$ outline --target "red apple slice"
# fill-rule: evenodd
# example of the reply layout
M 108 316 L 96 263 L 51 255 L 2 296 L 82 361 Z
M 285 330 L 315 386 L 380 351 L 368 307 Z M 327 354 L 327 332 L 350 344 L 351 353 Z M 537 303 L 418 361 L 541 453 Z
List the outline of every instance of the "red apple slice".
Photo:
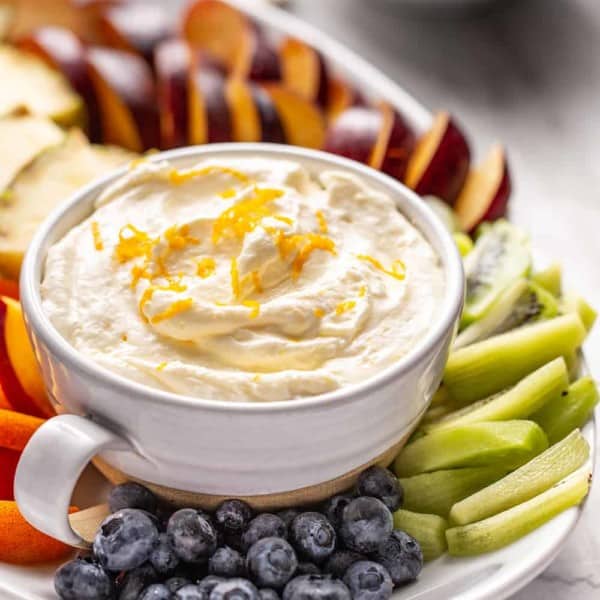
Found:
M 337 78 L 329 78 L 328 83 L 328 96 L 327 117 L 329 121 L 335 120 L 343 111 L 352 106 L 364 104 L 357 90 L 341 79 Z
M 371 107 L 360 106 L 346 109 L 329 125 L 325 142 L 325 150 L 363 163 L 368 164 L 382 127 L 382 116 L 381 112 Z
M 96 96 L 87 67 L 85 46 L 73 32 L 63 27 L 47 26 L 36 29 L 18 41 L 18 46 L 22 49 L 38 56 L 51 66 L 63 73 L 75 90 L 84 100 L 87 112 L 87 133 L 92 142 L 97 142 L 101 141 L 100 113 Z
M 240 42 L 240 50 L 231 71 L 234 76 L 250 79 L 256 81 L 277 81 L 281 79 L 281 71 L 279 55 L 266 36 L 263 35 L 261 31 L 255 28 L 247 28 L 243 35 L 243 42 Z
M 469 172 L 465 184 L 456 201 L 454 208 L 460 224 L 463 230 L 471 232 L 482 222 L 496 220 L 506 215 L 511 189 L 511 180 L 505 152 L 502 146 L 496 144 L 491 149 L 484 161 L 478 166 Z
M 104 11 L 100 18 L 100 30 L 105 44 L 117 49 L 139 54 L 145 58 L 148 63 L 152 64 L 155 47 L 162 41 L 172 36 L 174 31 L 164 6 L 154 3 L 126 2 L 119 5 L 113 6 Z
M 223 75 L 216 70 L 205 68 L 202 64 L 198 64 L 193 70 L 190 79 L 189 97 L 190 139 L 191 143 L 196 144 L 214 143 L 232 141 L 232 122 L 229 107 L 226 100 L 225 79 Z
M 7 297 L 0 297 L 0 386 L 11 407 L 20 412 L 41 417 L 51 416 L 53 411 L 46 397 L 45 390 L 40 374 L 38 365 L 27 335 L 19 303 Z
M 263 88 L 275 107 L 284 131 L 286 143 L 301 146 L 320 149 L 323 145 L 325 137 L 325 121 L 322 112 L 318 106 L 280 84 L 265 84 Z
M 465 182 L 469 168 L 470 160 L 470 152 L 468 144 L 463 134 L 447 112 L 440 112 L 435 117 L 432 127 L 422 136 L 410 158 L 406 174 L 405 183 L 421 195 L 433 195 L 445 200 L 450 206 L 454 203 Z
M 90 47 L 87 53 L 88 70 L 99 103 L 104 143 L 115 144 L 136 152 L 160 147 L 160 124 L 156 98 L 156 92 L 151 69 L 142 58 L 131 53 L 102 47 Z
M 282 44 L 280 50 L 283 78 L 283 83 L 288 87 L 306 99 L 323 107 L 328 105 L 329 90 L 326 64 L 321 54 L 315 49 L 300 40 L 288 37 Z

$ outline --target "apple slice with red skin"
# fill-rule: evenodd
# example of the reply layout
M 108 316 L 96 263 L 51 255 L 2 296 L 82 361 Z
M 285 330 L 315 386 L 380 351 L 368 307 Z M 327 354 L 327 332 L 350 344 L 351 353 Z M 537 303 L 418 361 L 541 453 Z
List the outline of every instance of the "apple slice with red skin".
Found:
M 281 79 L 281 71 L 280 58 L 278 53 L 269 40 L 260 30 L 255 27 L 253 28 L 248 28 L 244 34 L 244 41 L 240 46 L 243 50 L 239 52 L 237 59 L 232 69 L 232 74 L 235 76 L 261 82 L 268 81 L 277 81 Z
M 17 466 L 21 453 L 15 450 L 4 448 L 0 448 L 0 500 L 14 500 L 14 480 Z
M 350 107 L 365 104 L 363 99 L 359 92 L 347 82 L 339 78 L 328 78 L 328 94 L 327 117 L 329 121 L 333 121 L 345 110 Z
M 276 110 L 283 128 L 286 143 L 311 148 L 322 149 L 325 138 L 325 121 L 323 113 L 315 103 L 311 102 L 279 83 L 270 83 L 262 86 Z
M 127 2 L 107 8 L 101 15 L 99 22 L 101 35 L 105 44 L 114 48 L 139 54 L 150 64 L 152 64 L 155 47 L 161 42 L 171 37 L 174 33 L 174 29 L 164 7 L 156 3 Z
M 326 64 L 322 55 L 314 48 L 302 41 L 294 38 L 286 38 L 280 48 L 283 82 L 286 86 L 308 100 L 316 103 L 323 108 L 328 107 L 329 97 L 328 75 Z
M 87 67 L 85 46 L 73 32 L 63 27 L 48 26 L 35 29 L 16 43 L 20 48 L 36 55 L 52 67 L 62 72 L 76 91 L 84 100 L 87 112 L 87 130 L 88 136 L 92 142 L 101 142 L 100 112 L 96 96 Z
M 239 65 L 243 57 L 251 54 L 247 46 L 252 43 L 251 33 L 254 29 L 254 24 L 241 12 L 232 6 L 219 0 L 197 0 L 188 6 L 183 16 L 182 23 L 182 34 L 192 47 L 205 51 L 227 67 L 228 71 L 233 71 L 236 65 Z
M 277 110 L 268 94 L 259 86 L 253 82 L 234 77 L 228 80 L 225 92 L 232 120 L 232 140 L 238 142 L 252 142 L 259 141 L 277 143 L 285 143 L 285 134 Z
M 452 205 L 455 201 L 465 182 L 469 170 L 470 160 L 470 153 L 469 146 L 465 137 L 454 121 L 447 112 L 439 112 L 435 117 L 431 128 L 422 136 L 410 158 L 405 179 L 405 184 L 421 195 L 434 195 Z
M 40 417 L 48 417 L 54 413 L 46 397 L 37 362 L 26 331 L 19 302 L 7 297 L 0 297 L 0 387 L 10 406 L 16 411 Z
M 147 63 L 139 56 L 126 52 L 109 48 L 93 46 L 87 49 L 87 64 L 100 109 L 103 143 L 115 144 L 136 152 L 160 147 L 160 125 L 153 74 Z
M 226 97 L 225 85 L 226 81 L 223 74 L 213 69 L 204 67 L 201 62 L 191 69 L 189 88 L 189 121 L 190 143 L 195 144 L 217 143 L 231 141 L 232 137 L 232 121 Z
M 506 215 L 511 191 L 511 179 L 507 160 L 504 148 L 500 145 L 494 145 L 483 162 L 469 172 L 465 183 L 456 201 L 454 208 L 461 228 L 470 233 L 483 222 L 496 220 Z
M 400 115 L 388 104 L 382 103 L 377 107 L 355 106 L 344 110 L 328 128 L 325 144 L 325 150 L 337 154 L 365 163 L 398 179 L 403 177 L 410 154 L 414 146 L 415 138 L 411 129 Z

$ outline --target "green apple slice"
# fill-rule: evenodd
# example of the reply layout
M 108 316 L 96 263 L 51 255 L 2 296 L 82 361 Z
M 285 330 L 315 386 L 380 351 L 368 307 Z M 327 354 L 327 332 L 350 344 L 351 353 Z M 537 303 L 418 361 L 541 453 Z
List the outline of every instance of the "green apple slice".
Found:
M 547 448 L 548 444 L 546 435 L 535 422 L 524 420 L 474 423 L 435 431 L 417 439 L 404 448 L 394 463 L 395 472 L 400 477 L 406 477 L 422 473 L 445 469 L 463 467 L 488 466 L 492 465 L 509 470 L 520 466 Z
M 448 526 L 446 519 L 434 514 L 423 514 L 401 509 L 394 513 L 394 528 L 404 531 L 418 541 L 422 551 L 424 560 L 427 561 L 433 560 L 444 554 L 447 549 L 447 543 L 445 533 Z
M 493 466 L 441 470 L 400 479 L 404 494 L 403 508 L 414 512 L 436 514 L 443 517 L 447 517 L 453 505 L 458 502 L 506 475 L 508 470 Z
M 458 556 L 473 556 L 499 549 L 515 541 L 536 529 L 563 511 L 580 503 L 588 493 L 591 475 L 587 469 L 582 469 L 542 493 L 527 501 L 486 519 L 466 525 L 451 528 L 446 531 L 449 555 Z
M 588 333 L 592 329 L 597 317 L 597 311 L 583 298 L 575 294 L 569 293 L 563 296 L 561 304 L 561 311 L 566 314 L 571 313 L 575 313 L 579 315 Z
M 532 415 L 531 419 L 537 422 L 547 434 L 549 441 L 553 444 L 562 439 L 574 429 L 582 427 L 587 422 L 600 398 L 596 382 L 590 377 L 583 377 L 575 382 L 561 395 L 545 405 L 537 412 Z
M 577 314 L 569 314 L 531 325 L 525 326 L 454 351 L 449 357 L 444 374 L 444 384 L 453 401 L 463 405 L 492 395 L 514 385 L 529 373 L 554 359 L 574 351 L 581 345 L 586 335 L 585 327 Z
M 560 264 L 554 263 L 544 269 L 536 272 L 532 276 L 532 280 L 556 297 L 562 296 L 562 270 Z
M 497 481 L 455 504 L 450 511 L 450 520 L 457 525 L 464 525 L 481 520 L 511 508 L 538 495 L 566 477 L 585 464 L 589 457 L 589 445 L 578 429 L 568 436 L 516 470 Z
M 0 72 L 2 79 L 0 90 L 0 117 L 25 109 L 30 114 L 47 117 L 64 127 L 84 125 L 85 119 L 85 108 L 82 100 L 71 88 L 64 76 L 51 68 L 38 58 L 8 45 L 0 45 Z
M 559 357 L 538 369 L 523 379 L 512 388 L 507 391 L 485 399 L 446 415 L 437 421 L 424 424 L 424 430 L 428 432 L 460 425 L 484 421 L 497 421 L 526 418 L 549 402 L 560 396 L 562 392 L 568 388 L 569 382 L 567 367 L 563 358 Z

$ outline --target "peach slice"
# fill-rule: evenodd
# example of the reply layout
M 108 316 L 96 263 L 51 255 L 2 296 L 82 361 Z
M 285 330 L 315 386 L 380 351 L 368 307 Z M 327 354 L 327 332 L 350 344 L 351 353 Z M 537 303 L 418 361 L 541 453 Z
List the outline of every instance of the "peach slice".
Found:
M 322 149 L 325 138 L 325 120 L 322 112 L 318 106 L 280 84 L 274 83 L 264 85 L 263 87 L 275 107 L 284 131 L 286 143 L 312 148 Z
M 37 361 L 26 330 L 20 303 L 3 295 L 0 299 L 0 387 L 11 406 L 17 411 L 41 417 L 53 416 L 54 412 L 47 398 Z
M 252 55 L 247 45 L 253 43 L 251 32 L 253 28 L 253 24 L 240 11 L 228 4 L 219 0 L 195 0 L 187 9 L 182 20 L 182 33 L 191 46 L 207 52 L 226 66 L 230 72 L 247 56 Z
M 226 98 L 224 75 L 213 69 L 204 68 L 200 63 L 191 71 L 189 87 L 189 121 L 190 141 L 194 144 L 225 142 L 232 140 L 232 120 Z
M 457 199 L 454 207 L 459 223 L 463 230 L 471 232 L 482 222 L 496 220 L 506 215 L 511 189 L 511 179 L 505 152 L 502 146 L 494 145 L 483 162 L 469 172 L 464 186 Z
M 470 150 L 464 135 L 447 112 L 440 112 L 436 116 L 430 129 L 421 137 L 410 159 L 406 173 L 405 183 L 421 195 L 433 195 L 445 200 L 450 206 L 454 203 L 465 182 L 469 168 L 470 160 Z
M 253 83 L 236 78 L 231 78 L 226 85 L 226 96 L 230 111 L 232 122 L 232 140 L 240 142 L 246 142 L 259 141 L 277 143 L 285 143 L 285 135 L 276 108 L 267 93 L 260 87 Z
M 326 64 L 322 56 L 316 49 L 297 39 L 287 38 L 280 47 L 280 52 L 283 76 L 283 83 L 292 90 L 308 100 L 316 103 L 322 107 L 327 107 L 329 98 L 329 89 Z
M 65 28 L 53 26 L 47 26 L 36 29 L 18 41 L 18 46 L 22 49 L 36 55 L 52 67 L 62 72 L 76 91 L 84 100 L 87 111 L 87 128 L 90 140 L 94 142 L 99 142 L 101 138 L 100 116 L 98 104 L 86 64 L 85 47 L 79 38 L 71 31 Z
M 173 35 L 174 31 L 167 13 L 163 6 L 153 3 L 125 2 L 125 3 L 110 7 L 103 12 L 100 18 L 100 30 L 105 44 L 117 49 L 136 53 L 142 56 L 152 65 L 154 50 L 157 44 Z
M 115 144 L 136 152 L 159 147 L 160 139 L 160 125 L 153 76 L 150 68 L 142 58 L 131 53 L 102 47 L 90 47 L 87 54 L 88 69 L 99 104 L 104 142 Z

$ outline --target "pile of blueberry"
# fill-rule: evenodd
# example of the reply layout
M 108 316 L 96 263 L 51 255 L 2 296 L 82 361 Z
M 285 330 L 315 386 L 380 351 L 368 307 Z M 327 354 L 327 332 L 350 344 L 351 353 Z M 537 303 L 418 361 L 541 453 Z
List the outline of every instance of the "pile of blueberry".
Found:
M 287 509 L 280 512 L 255 514 L 247 504 L 239 500 L 225 500 L 212 515 L 189 507 L 172 512 L 160 505 L 151 491 L 133 482 L 114 487 L 109 500 L 112 514 L 104 520 L 96 536 L 91 555 L 77 558 L 57 570 L 54 588 L 63 600 L 321 600 L 385 600 L 391 597 L 394 588 L 414 580 L 421 571 L 423 560 L 419 544 L 404 532 L 393 528 L 393 512 L 402 505 L 403 493 L 396 477 L 387 469 L 372 467 L 361 473 L 355 492 L 332 497 L 318 510 Z

